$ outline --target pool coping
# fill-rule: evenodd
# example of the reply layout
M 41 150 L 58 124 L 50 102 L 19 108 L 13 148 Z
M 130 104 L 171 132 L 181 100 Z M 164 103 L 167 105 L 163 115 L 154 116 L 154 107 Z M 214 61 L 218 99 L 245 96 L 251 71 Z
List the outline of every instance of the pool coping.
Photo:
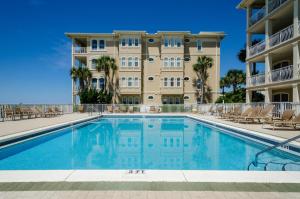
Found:
M 129 172 L 129 170 L 0 170 L 0 182 L 83 182 L 203 182 L 250 183 L 300 183 L 300 171 L 254 171 L 208 170 L 145 170 L 144 173 L 134 170 L 133 172 Z M 73 124 L 76 124 L 98 118 L 99 115 L 63 123 L 11 135 L 0 138 L 0 142 L 6 139 L 11 139 L 23 137 L 27 135 L 33 135 L 37 133 L 63 128 Z M 229 128 L 258 136 L 278 142 L 285 140 L 285 139 L 256 132 L 221 123 L 218 123 L 219 126 Z M 190 114 L 144 114 L 135 114 L 133 115 L 166 116 L 183 116 L 202 121 L 209 124 L 214 125 L 214 122 L 206 120 L 198 116 Z M 129 116 L 133 114 L 101 114 L 105 116 L 113 115 L 118 116 Z M 300 143 L 293 143 L 296 147 L 300 146 Z

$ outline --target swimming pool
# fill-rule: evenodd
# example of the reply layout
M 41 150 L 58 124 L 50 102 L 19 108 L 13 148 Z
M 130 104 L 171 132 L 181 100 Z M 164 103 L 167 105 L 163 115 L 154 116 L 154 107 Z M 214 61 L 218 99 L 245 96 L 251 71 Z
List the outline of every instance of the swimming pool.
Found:
M 52 132 L 20 143 L 5 147 L 0 150 L 0 170 L 53 170 L 86 169 L 144 169 L 167 170 L 246 170 L 248 165 L 253 159 L 256 153 L 268 146 L 232 134 L 226 131 L 188 117 L 181 116 L 105 116 L 102 118 Z M 300 161 L 300 157 L 278 150 L 273 150 L 270 152 L 262 155 L 261 159 L 265 161 L 288 162 L 293 162 Z M 278 170 L 277 165 L 270 165 L 269 170 Z M 292 170 L 299 170 L 300 167 L 290 166 Z

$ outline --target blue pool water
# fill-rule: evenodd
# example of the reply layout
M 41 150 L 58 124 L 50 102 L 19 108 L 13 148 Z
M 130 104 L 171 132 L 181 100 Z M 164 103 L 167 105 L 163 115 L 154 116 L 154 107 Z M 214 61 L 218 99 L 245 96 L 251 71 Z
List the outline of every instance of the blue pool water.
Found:
M 267 146 L 234 136 L 195 120 L 185 117 L 125 117 L 109 116 L 101 119 L 57 131 L 53 133 L 8 147 L 4 148 L 0 150 L 0 170 L 10 170 L 14 169 L 21 170 L 76 169 L 165 169 L 206 170 L 246 170 L 248 165 L 253 159 L 256 153 L 265 148 Z M 277 150 L 271 152 L 263 155 L 262 159 L 284 162 L 299 161 L 299 157 Z

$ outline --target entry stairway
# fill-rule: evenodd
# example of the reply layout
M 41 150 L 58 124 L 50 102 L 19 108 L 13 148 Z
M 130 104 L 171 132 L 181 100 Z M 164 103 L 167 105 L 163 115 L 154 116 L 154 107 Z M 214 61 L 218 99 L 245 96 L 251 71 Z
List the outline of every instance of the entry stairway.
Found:
M 254 161 L 250 162 L 247 169 L 250 170 L 254 170 L 275 171 L 300 171 L 300 156 L 297 160 L 292 160 L 287 157 L 283 158 L 279 158 L 280 156 L 276 159 L 268 157 L 269 156 L 265 153 L 278 148 L 279 147 L 283 147 L 284 149 L 286 145 L 289 143 L 298 139 L 300 139 L 300 135 L 293 137 L 275 145 L 269 147 L 257 153 L 256 153 Z M 264 156 L 261 158 L 259 157 Z M 261 160 L 258 159 L 260 158 Z

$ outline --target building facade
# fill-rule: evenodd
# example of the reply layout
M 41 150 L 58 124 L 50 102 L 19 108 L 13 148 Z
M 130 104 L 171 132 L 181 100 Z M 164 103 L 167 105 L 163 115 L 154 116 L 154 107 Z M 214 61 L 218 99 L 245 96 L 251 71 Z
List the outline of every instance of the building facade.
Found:
M 299 26 L 300 0 L 243 0 L 237 7 L 246 9 L 247 27 L 246 71 L 247 75 L 247 83 L 246 102 L 252 102 L 254 92 L 263 94 L 265 102 L 300 102 L 300 81 L 299 66 L 300 62 L 299 55 L 300 30 Z M 262 68 L 258 74 L 254 68 L 261 66 Z
M 209 70 L 208 84 L 212 90 L 212 101 L 216 100 L 219 94 L 220 66 L 220 43 L 224 36 L 224 32 L 201 32 L 198 34 L 192 34 L 187 31 L 160 31 L 154 34 L 150 34 L 144 31 L 115 31 L 108 34 L 98 33 L 66 33 L 67 37 L 72 38 L 72 67 L 88 67 L 92 73 L 91 85 L 95 88 L 102 89 L 105 84 L 105 76 L 104 72 L 97 72 L 96 67 L 96 60 L 102 56 L 110 56 L 116 60 L 117 68 L 113 82 L 115 89 L 113 100 L 115 103 L 130 104 L 145 104 L 149 105 L 154 104 L 190 104 L 199 102 L 199 88 L 194 84 L 197 78 L 196 74 L 193 70 L 193 64 L 196 63 L 199 56 L 207 56 L 213 58 L 213 66 Z M 72 99 L 75 104 L 78 93 L 76 85 L 73 81 L 72 91 Z

